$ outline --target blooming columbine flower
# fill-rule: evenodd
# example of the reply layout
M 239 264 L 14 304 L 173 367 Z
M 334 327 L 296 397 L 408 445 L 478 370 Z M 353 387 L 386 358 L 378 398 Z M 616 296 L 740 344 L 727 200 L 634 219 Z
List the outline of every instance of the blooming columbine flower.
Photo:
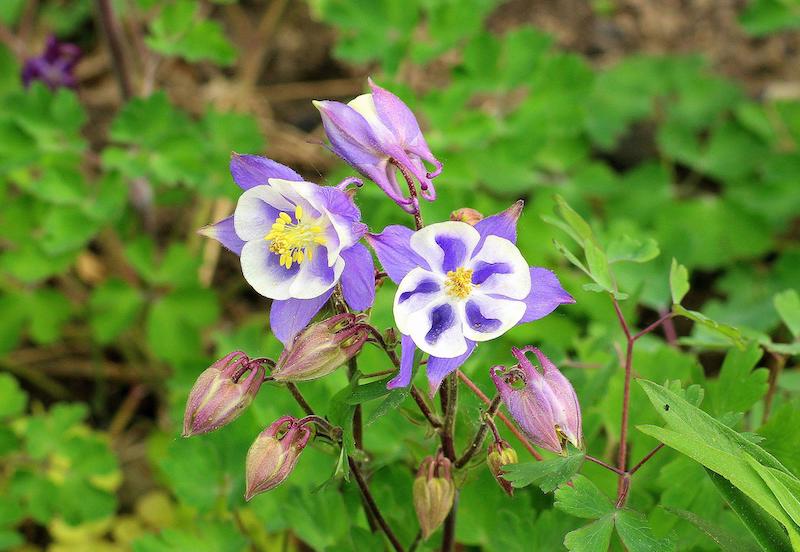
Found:
M 517 359 L 519 364 L 509 369 L 499 366 L 492 368 L 490 374 L 508 410 L 529 438 L 537 445 L 560 454 L 564 452 L 564 445 L 568 442 L 580 449 L 582 442 L 582 424 L 580 407 L 577 396 L 570 382 L 540 350 L 534 347 L 526 347 L 522 349 L 513 348 L 512 353 Z M 541 366 L 541 374 L 525 355 L 530 350 L 535 354 Z M 518 382 L 524 384 L 517 389 L 513 384 Z
M 201 229 L 200 233 L 218 240 L 227 248 L 240 255 L 243 276 L 258 293 L 273 300 L 270 315 L 272 332 L 286 345 L 304 328 L 330 297 L 337 282 L 341 282 L 344 298 L 353 310 L 363 310 L 371 306 L 374 299 L 374 267 L 371 253 L 357 241 L 366 233 L 366 226 L 360 222 L 360 213 L 347 193 L 335 187 L 323 187 L 307 182 L 291 169 L 263 157 L 233 154 L 231 161 L 231 172 L 235 181 L 244 191 L 238 201 L 234 214 L 213 225 Z
M 372 93 L 359 96 L 347 104 L 333 101 L 314 101 L 315 105 L 321 113 L 323 124 L 333 152 L 366 177 L 372 180 L 392 199 L 410 213 L 419 209 L 412 198 L 406 198 L 398 181 L 397 170 L 401 169 L 418 180 L 422 196 L 429 201 L 435 200 L 435 191 L 431 180 L 441 173 L 442 165 L 432 154 L 422 134 L 414 114 L 397 96 L 378 86 L 370 78 L 369 83 Z M 428 172 L 423 161 L 431 163 L 435 168 L 433 172 Z
M 59 42 L 54 36 L 50 36 L 47 41 L 44 52 L 39 56 L 28 59 L 25 63 L 22 70 L 22 79 L 25 86 L 29 86 L 33 80 L 40 80 L 51 89 L 62 87 L 74 88 L 76 83 L 73 73 L 73 69 L 81 55 L 81 50 L 74 44 Z
M 539 319 L 553 311 L 559 304 L 575 302 L 573 298 L 562 288 L 556 276 L 545 268 L 529 267 L 516 247 L 516 224 L 522 209 L 521 200 L 502 213 L 481 220 L 473 226 L 464 222 L 455 221 L 433 224 L 415 232 L 404 226 L 389 226 L 380 234 L 367 236 L 387 274 L 398 286 L 394 304 L 394 315 L 397 326 L 403 335 L 400 374 L 389 383 L 389 387 L 407 386 L 410 382 L 415 346 L 429 354 L 427 372 L 434 393 L 445 376 L 462 365 L 474 349 L 476 343 L 496 338 L 518 324 Z

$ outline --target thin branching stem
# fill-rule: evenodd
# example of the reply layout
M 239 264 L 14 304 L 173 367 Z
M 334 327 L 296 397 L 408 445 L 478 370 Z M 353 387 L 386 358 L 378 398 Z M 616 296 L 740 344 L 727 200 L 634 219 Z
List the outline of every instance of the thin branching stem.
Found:
M 483 421 L 466 451 L 458 458 L 454 464 L 456 468 L 462 468 L 468 463 L 481 448 L 491 424 L 493 427 L 492 419 L 496 413 L 501 401 L 499 393 L 492 400 L 487 410 L 483 416 Z

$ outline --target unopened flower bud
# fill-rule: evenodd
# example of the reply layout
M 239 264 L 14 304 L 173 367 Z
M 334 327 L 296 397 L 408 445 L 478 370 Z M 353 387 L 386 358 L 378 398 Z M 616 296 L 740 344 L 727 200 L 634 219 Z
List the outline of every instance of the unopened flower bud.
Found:
M 513 488 L 510 482 L 503 478 L 504 470 L 504 466 L 518 463 L 518 457 L 516 451 L 505 441 L 493 441 L 491 445 L 488 447 L 487 464 L 491 473 L 502 488 L 509 496 L 513 496 Z
M 413 501 L 422 534 L 423 539 L 427 539 L 443 522 L 452 508 L 455 500 L 455 486 L 451 473 L 451 462 L 440 453 L 435 457 L 428 457 L 422 462 L 413 485 Z
M 292 472 L 302 452 L 312 435 L 311 429 L 292 416 L 284 416 L 274 422 L 261 432 L 248 451 L 246 459 L 246 488 L 245 499 L 248 501 L 256 495 L 270 490 L 281 484 Z
M 464 222 L 473 226 L 484 218 L 483 214 L 474 209 L 465 207 L 452 212 L 450 216 L 450 220 Z
M 492 368 L 490 374 L 508 410 L 524 432 L 536 445 L 560 454 L 564 454 L 567 441 L 579 449 L 582 445 L 581 411 L 577 397 L 571 384 L 542 352 L 534 347 L 527 347 L 521 350 L 513 347 L 512 352 L 520 363 L 509 369 L 499 366 Z M 541 366 L 541 374 L 526 357 L 527 351 L 532 351 L 538 359 Z
M 344 364 L 359 352 L 369 334 L 369 328 L 361 323 L 362 317 L 354 314 L 344 313 L 313 324 L 300 333 L 291 345 L 283 351 L 271 375 L 275 380 L 292 382 L 312 380 L 328 375 Z
M 264 380 L 265 368 L 260 360 L 251 361 L 242 351 L 235 351 L 217 361 L 200 375 L 189 394 L 184 415 L 183 433 L 184 437 L 211 432 L 235 420 L 253 400 Z

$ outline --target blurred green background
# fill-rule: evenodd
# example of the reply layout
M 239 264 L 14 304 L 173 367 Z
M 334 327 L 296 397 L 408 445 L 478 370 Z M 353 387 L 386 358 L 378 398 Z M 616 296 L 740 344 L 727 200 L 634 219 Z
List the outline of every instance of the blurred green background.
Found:
M 766 351 L 759 365 L 719 371 L 731 340 L 687 319 L 675 320 L 675 336 L 642 340 L 634 361 L 637 376 L 704 385 L 706 409 L 716 415 L 745 411 L 737 427 L 766 436 L 763 445 L 797 473 L 800 430 L 798 354 L 800 258 L 800 5 L 792 0 L 723 1 L 317 0 L 3 0 L 0 4 L 0 497 L 0 549 L 65 551 L 379 550 L 383 540 L 368 529 L 354 485 L 330 480 L 338 456 L 321 446 L 309 447 L 288 483 L 245 504 L 243 456 L 260 429 L 282 414 L 301 412 L 280 388 L 265 386 L 251 409 L 224 431 L 187 440 L 179 439 L 183 402 L 194 379 L 213 360 L 238 347 L 253 356 L 277 356 L 281 346 L 268 332 L 268 301 L 247 287 L 234 256 L 194 231 L 229 214 L 238 194 L 227 169 L 230 152 L 259 153 L 293 167 L 311 181 L 329 185 L 353 173 L 319 145 L 324 136 L 312 99 L 348 100 L 364 91 L 367 76 L 400 95 L 418 115 L 431 148 L 445 166 L 436 183 L 439 200 L 423 206 L 425 221 L 446 220 L 452 210 L 469 205 L 489 215 L 525 198 L 519 243 L 530 264 L 552 267 L 578 303 L 480 348 L 463 369 L 489 394 L 488 366 L 510 362 L 509 345 L 537 344 L 572 377 L 583 405 L 585 438 L 595 456 L 609 456 L 618 442 L 622 379 L 613 342 L 621 337 L 608 297 L 583 288 L 589 279 L 566 262 L 552 241 L 570 243 L 561 230 L 549 223 L 557 192 L 588 220 L 607 251 L 638 251 L 652 261 L 613 265 L 628 318 L 642 328 L 671 307 L 668 276 L 673 257 L 690 270 L 692 289 L 683 304 L 759 342 Z M 508 500 L 483 466 L 468 473 L 456 531 L 461 546 L 492 551 L 561 550 L 564 535 L 582 522 L 552 509 L 552 498 L 529 488 Z M 408 404 L 380 418 L 366 405 L 366 439 L 373 491 L 403 542 L 411 542 L 418 529 L 409 500 L 414 468 L 436 445 Z M 715 550 L 715 544 L 692 525 L 655 505 L 692 510 L 736 531 L 742 531 L 697 464 L 667 451 L 651 462 L 630 496 L 633 506 L 649 512 L 654 533 L 675 537 L 681 550 Z M 20 82 L 23 62 L 40 54 L 50 33 L 83 49 L 74 90 Z M 409 219 L 372 184 L 357 192 L 365 220 L 374 231 Z M 301 387 L 315 408 L 326 413 L 331 397 L 348 383 L 341 373 Z M 458 441 L 465 445 L 478 422 L 479 401 L 463 396 Z M 381 287 L 371 320 L 380 328 L 390 328 L 393 285 Z M 641 391 L 635 388 L 632 426 L 658 420 Z M 379 350 L 366 348 L 360 365 L 365 373 L 389 368 Z M 763 409 L 768 377 L 783 368 L 768 419 Z M 632 457 L 643 457 L 656 441 L 634 433 Z M 594 481 L 611 491 L 616 480 L 595 466 L 586 466 Z

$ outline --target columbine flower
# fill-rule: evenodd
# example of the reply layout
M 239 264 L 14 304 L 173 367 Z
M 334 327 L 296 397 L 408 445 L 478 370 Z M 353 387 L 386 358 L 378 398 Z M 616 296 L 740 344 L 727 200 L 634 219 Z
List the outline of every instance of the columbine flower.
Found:
M 240 351 L 234 351 L 214 363 L 199 376 L 189 394 L 184 414 L 183 435 L 185 437 L 211 432 L 233 421 L 243 412 L 256 396 L 264 380 L 265 370 L 262 362 L 258 360 L 251 361 L 246 354 Z
M 406 198 L 403 191 L 405 183 L 399 185 L 397 172 L 399 168 L 418 180 L 422 196 L 429 201 L 435 200 L 435 191 L 431 180 L 441 173 L 442 165 L 432 154 L 422 134 L 414 114 L 397 96 L 378 86 L 370 78 L 369 83 L 372 93 L 359 96 L 347 104 L 333 101 L 315 101 L 314 105 L 318 108 L 333 152 L 366 177 L 372 180 L 393 200 L 409 212 L 415 212 L 418 208 L 411 198 Z M 423 161 L 431 163 L 435 168 L 432 172 L 428 172 Z
M 324 377 L 343 365 L 360 351 L 369 334 L 368 326 L 362 323 L 364 316 L 350 313 L 343 313 L 311 325 L 300 333 L 290 346 L 282 352 L 275 368 L 270 374 L 275 381 L 306 381 Z
M 492 367 L 490 374 L 509 412 L 529 438 L 537 445 L 561 455 L 567 442 L 580 449 L 582 442 L 582 427 L 580 406 L 574 390 L 570 383 L 541 351 L 534 347 L 527 347 L 522 349 L 513 348 L 512 353 L 520 363 L 507 370 L 503 366 Z M 542 372 L 538 371 L 528 359 L 525 354 L 531 350 L 539 360 Z M 523 384 L 518 388 L 514 388 L 517 383 Z
M 26 60 L 21 74 L 24 85 L 29 86 L 33 80 L 41 81 L 52 90 L 62 87 L 75 88 L 76 82 L 73 74 L 73 70 L 82 54 L 78 46 L 69 43 L 59 42 L 54 36 L 50 36 L 47 40 L 44 52 L 39 56 Z
M 366 231 L 366 226 L 360 222 L 360 212 L 347 193 L 335 187 L 324 187 L 304 181 L 292 170 L 264 157 L 232 154 L 231 171 L 235 182 L 245 191 L 239 199 L 234 214 L 213 225 L 201 229 L 200 233 L 218 240 L 227 248 L 240 255 L 243 274 L 248 283 L 261 295 L 273 299 L 270 315 L 272 332 L 285 344 L 289 344 L 294 336 L 304 328 L 330 297 L 337 282 L 341 282 L 344 298 L 353 310 L 364 310 L 372 305 L 374 298 L 374 265 L 370 251 L 358 242 Z
M 248 451 L 246 459 L 246 490 L 245 497 L 247 501 L 257 494 L 271 490 L 285 481 L 294 469 L 301 453 L 307 444 L 312 435 L 311 429 L 300 420 L 290 416 L 284 416 L 274 422 L 261 432 Z
M 529 267 L 514 244 L 516 240 L 516 224 L 522 209 L 521 200 L 502 213 L 484 219 L 473 225 L 456 221 L 433 224 L 415 232 L 404 226 L 389 226 L 380 234 L 367 236 L 387 274 L 398 286 L 394 304 L 394 315 L 397 326 L 403 335 L 401 343 L 402 353 L 400 374 L 389 383 L 389 387 L 407 386 L 410 382 L 415 346 L 429 354 L 427 373 L 434 394 L 444 377 L 461 366 L 473 351 L 476 343 L 496 338 L 516 325 L 544 317 L 561 304 L 575 301 L 562 287 L 556 276 L 545 268 Z
M 427 539 L 443 522 L 452 508 L 455 500 L 455 485 L 451 473 L 451 462 L 439 452 L 436 457 L 427 457 L 420 466 L 413 487 L 413 502 L 422 534 L 423 539 Z

